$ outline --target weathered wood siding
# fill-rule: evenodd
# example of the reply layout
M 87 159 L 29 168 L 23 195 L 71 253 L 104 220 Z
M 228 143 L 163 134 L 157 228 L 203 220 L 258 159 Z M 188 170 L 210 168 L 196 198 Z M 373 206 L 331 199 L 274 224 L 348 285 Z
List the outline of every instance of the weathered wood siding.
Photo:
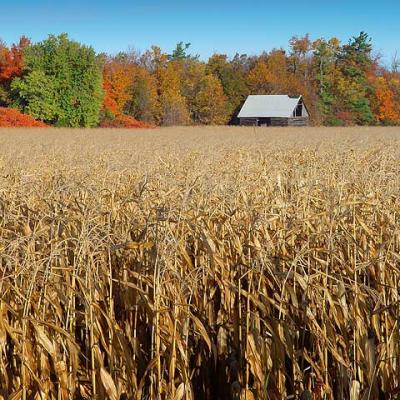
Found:
M 307 117 L 295 117 L 291 118 L 271 118 L 271 126 L 308 126 L 309 118 Z
M 268 118 L 269 121 L 262 121 L 267 119 L 249 118 L 240 118 L 240 126 L 270 126 L 274 127 L 295 126 L 308 126 L 309 122 L 309 117 L 302 117 L 280 118 L 276 117 L 274 118 Z
M 243 126 L 258 126 L 258 119 L 256 118 L 240 118 L 240 125 Z
M 282 118 L 274 117 L 276 118 L 271 118 L 271 126 L 288 126 L 288 122 L 289 118 Z
M 288 121 L 288 126 L 308 126 L 309 122 L 309 118 L 307 117 L 295 117 L 293 118 L 289 118 Z

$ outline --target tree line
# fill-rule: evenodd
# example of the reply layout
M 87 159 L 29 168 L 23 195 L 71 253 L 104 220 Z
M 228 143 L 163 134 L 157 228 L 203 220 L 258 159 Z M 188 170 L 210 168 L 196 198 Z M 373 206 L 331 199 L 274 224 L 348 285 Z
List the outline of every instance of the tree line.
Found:
M 35 44 L 23 36 L 19 42 L 8 47 L 0 40 L 0 107 L 15 109 L 49 125 L 71 127 L 176 125 L 233 123 L 239 109 L 249 94 L 276 94 L 303 95 L 308 106 L 313 124 L 330 125 L 400 125 L 400 64 L 395 59 L 390 67 L 384 66 L 374 53 L 371 40 L 367 33 L 362 32 L 345 43 L 341 43 L 337 38 L 312 40 L 309 35 L 294 37 L 289 41 L 288 50 L 276 49 L 256 55 L 237 54 L 231 58 L 224 54 L 213 54 L 206 62 L 190 52 L 190 43 L 179 43 L 170 55 L 155 45 L 142 53 L 134 51 L 122 52 L 115 55 L 97 54 L 92 47 L 86 46 L 70 39 L 67 34 L 52 36 Z

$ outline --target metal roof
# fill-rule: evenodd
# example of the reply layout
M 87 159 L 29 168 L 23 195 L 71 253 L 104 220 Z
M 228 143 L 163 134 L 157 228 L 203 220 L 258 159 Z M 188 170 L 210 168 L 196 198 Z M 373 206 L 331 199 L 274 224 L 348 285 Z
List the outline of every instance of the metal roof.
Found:
M 293 116 L 293 113 L 301 98 L 301 97 L 292 98 L 287 95 L 249 95 L 238 115 L 239 118 L 264 118 L 279 117 L 288 118 Z

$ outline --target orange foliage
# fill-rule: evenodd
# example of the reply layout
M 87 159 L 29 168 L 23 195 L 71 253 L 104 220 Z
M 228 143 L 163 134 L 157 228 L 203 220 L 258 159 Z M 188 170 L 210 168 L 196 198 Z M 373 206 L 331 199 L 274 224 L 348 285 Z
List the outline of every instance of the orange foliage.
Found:
M 303 83 L 299 79 L 298 77 L 288 71 L 287 59 L 283 50 L 274 50 L 268 55 L 267 60 L 260 58 L 248 75 L 248 80 L 249 86 L 253 94 L 276 94 L 303 95 L 303 97 L 307 97 L 308 93 Z
M 108 112 L 110 112 L 114 115 L 116 115 L 120 113 L 118 105 L 115 99 L 115 94 L 110 81 L 104 77 L 103 78 L 103 86 L 104 94 L 103 105 L 103 109 Z
M 380 77 L 374 80 L 376 103 L 377 101 L 375 112 L 379 121 L 384 122 L 396 122 L 400 120 L 400 113 L 398 105 L 395 100 L 395 95 L 392 89 L 391 85 L 399 87 L 399 82 L 395 80 L 389 81 L 384 77 Z
M 100 127 L 105 128 L 153 128 L 154 126 L 145 122 L 139 121 L 132 117 L 125 115 L 123 112 L 125 106 L 132 96 L 131 92 L 135 77 L 137 73 L 137 65 L 112 60 L 107 62 L 104 67 L 103 74 L 103 87 L 104 91 L 103 110 L 107 113 L 111 113 L 114 118 L 106 118 L 101 122 Z
M 23 52 L 25 48 L 31 42 L 26 37 L 22 36 L 18 44 L 12 44 L 11 49 L 3 48 L 2 56 L 0 60 L 0 81 L 7 81 L 16 76 L 21 75 L 23 68 Z
M 139 121 L 132 117 L 126 115 L 120 114 L 114 119 L 107 119 L 101 122 L 100 127 L 105 128 L 140 128 L 147 129 L 154 128 L 155 126 L 151 124 L 141 121 Z
M 19 111 L 11 108 L 0 107 L 0 127 L 48 127 L 45 123 L 36 120 L 30 116 L 25 114 L 20 113 Z
M 153 128 L 154 126 L 145 122 L 139 121 L 134 118 L 124 114 L 124 108 L 126 104 L 132 97 L 132 89 L 137 71 L 137 66 L 133 64 L 111 60 L 105 64 L 103 72 L 103 87 L 104 91 L 103 110 L 107 113 L 111 113 L 115 118 L 106 118 L 100 123 L 100 127 L 105 128 Z
M 136 72 L 136 66 L 133 64 L 117 62 L 118 61 L 110 61 L 105 64 L 103 72 L 103 87 L 105 94 L 103 105 L 104 110 L 112 113 L 116 116 L 123 113 L 123 109 L 126 103 L 131 98 L 130 90 L 132 86 Z

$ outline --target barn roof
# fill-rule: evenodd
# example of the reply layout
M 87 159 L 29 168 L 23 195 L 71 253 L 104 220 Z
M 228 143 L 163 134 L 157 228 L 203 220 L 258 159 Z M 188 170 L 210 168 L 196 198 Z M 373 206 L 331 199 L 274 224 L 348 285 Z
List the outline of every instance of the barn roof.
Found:
M 239 118 L 269 118 L 273 117 L 288 118 L 293 116 L 293 112 L 301 99 L 301 96 L 293 98 L 286 95 L 250 95 L 246 100 L 241 110 L 238 115 Z

